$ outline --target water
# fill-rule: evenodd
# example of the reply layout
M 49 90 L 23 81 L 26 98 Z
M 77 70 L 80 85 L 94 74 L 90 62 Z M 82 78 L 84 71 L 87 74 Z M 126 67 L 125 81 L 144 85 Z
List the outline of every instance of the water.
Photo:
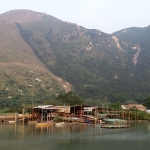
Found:
M 72 126 L 58 127 L 52 126 L 54 127 L 37 128 L 32 125 L 25 125 L 19 124 L 15 125 L 15 124 L 11 125 L 6 123 L 0 123 L 0 150 L 4 149 L 5 150 L 61 150 L 98 150 L 146 150 L 150 148 L 150 122 L 142 122 L 138 123 L 132 123 L 131 128 L 121 129 L 109 129 L 101 128 L 93 126 Z

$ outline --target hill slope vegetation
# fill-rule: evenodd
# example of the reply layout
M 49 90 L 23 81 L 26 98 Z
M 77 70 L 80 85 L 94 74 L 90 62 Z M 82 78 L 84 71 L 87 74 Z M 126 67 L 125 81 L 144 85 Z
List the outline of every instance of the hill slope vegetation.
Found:
M 18 90 L 29 92 L 28 96 L 31 97 L 32 93 L 37 97 L 43 97 L 43 100 L 47 98 L 54 97 L 65 90 L 66 85 L 70 85 L 68 91 L 72 88 L 75 92 L 85 99 L 116 102 L 117 101 L 124 102 L 130 100 L 134 100 L 140 103 L 150 92 L 150 78 L 149 74 L 150 66 L 149 52 L 150 27 L 140 28 L 130 28 L 119 31 L 112 34 L 107 34 L 95 29 L 87 29 L 72 23 L 65 22 L 46 14 L 25 10 L 15 10 L 0 15 L 1 28 L 0 33 L 1 45 L 0 54 L 1 77 L 3 84 L 1 88 L 2 98 L 5 97 L 9 98 L 13 95 L 15 100 L 17 95 L 19 101 L 21 95 L 19 96 L 11 90 L 12 95 L 8 95 L 8 90 L 12 84 L 14 88 L 17 82 L 16 92 Z M 64 85 L 59 82 L 58 77 L 68 82 Z M 36 92 L 32 92 L 31 88 L 41 86 Z M 6 74 L 8 69 L 11 75 L 9 80 Z M 37 79 L 34 82 L 38 85 L 33 85 L 33 80 Z M 50 89 L 56 89 L 52 91 L 58 91 L 53 93 Z M 20 76 L 20 81 L 15 81 L 19 78 Z M 40 80 L 45 82 L 41 84 Z M 25 87 L 18 88 L 22 85 Z M 22 83 L 25 79 L 26 83 Z M 15 73 L 18 66 L 17 73 Z

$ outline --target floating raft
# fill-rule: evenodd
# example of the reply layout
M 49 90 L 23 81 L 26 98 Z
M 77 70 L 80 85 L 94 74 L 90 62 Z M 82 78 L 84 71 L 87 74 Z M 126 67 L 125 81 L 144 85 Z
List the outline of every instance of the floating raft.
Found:
M 113 118 L 115 119 L 111 119 L 107 118 L 109 119 L 103 119 L 103 121 L 108 122 L 119 123 L 123 123 L 127 121 L 125 120 L 119 119 Z
M 102 128 L 114 129 L 117 128 L 130 128 L 130 126 L 128 125 L 101 125 L 101 129 Z

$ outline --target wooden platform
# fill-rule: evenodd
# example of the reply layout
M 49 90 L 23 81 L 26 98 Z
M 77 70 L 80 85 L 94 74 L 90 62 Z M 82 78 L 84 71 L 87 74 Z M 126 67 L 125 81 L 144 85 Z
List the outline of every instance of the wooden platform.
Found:
M 6 122 L 14 120 L 26 120 L 24 119 L 31 120 L 32 118 L 32 114 L 26 114 L 22 115 L 24 114 L 9 113 L 0 113 L 0 122 Z
M 101 125 L 101 129 L 102 128 L 114 129 L 117 128 L 130 128 L 130 126 L 128 125 Z

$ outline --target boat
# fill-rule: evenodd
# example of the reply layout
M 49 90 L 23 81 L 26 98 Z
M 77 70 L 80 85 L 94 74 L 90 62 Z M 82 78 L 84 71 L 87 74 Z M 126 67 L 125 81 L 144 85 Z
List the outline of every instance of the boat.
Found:
M 118 119 L 114 118 L 114 119 L 107 118 L 109 119 L 103 119 L 104 123 L 105 122 L 102 126 L 101 124 L 101 128 L 115 129 L 116 128 L 127 128 L 131 127 L 128 125 L 126 120 Z
M 33 125 L 37 123 L 37 121 L 29 121 L 28 124 Z
M 114 119 L 106 118 L 108 119 L 103 119 L 104 122 L 109 123 L 126 123 L 128 121 L 125 120 L 113 118 Z
M 9 124 L 13 124 L 17 122 L 14 120 L 8 121 Z
M 45 127 L 54 125 L 54 122 L 52 121 L 46 121 L 48 122 L 43 122 L 37 123 L 36 121 L 35 126 L 38 127 Z
M 55 123 L 56 128 L 57 127 L 61 127 L 65 125 L 65 122 L 57 122 L 59 123 Z

